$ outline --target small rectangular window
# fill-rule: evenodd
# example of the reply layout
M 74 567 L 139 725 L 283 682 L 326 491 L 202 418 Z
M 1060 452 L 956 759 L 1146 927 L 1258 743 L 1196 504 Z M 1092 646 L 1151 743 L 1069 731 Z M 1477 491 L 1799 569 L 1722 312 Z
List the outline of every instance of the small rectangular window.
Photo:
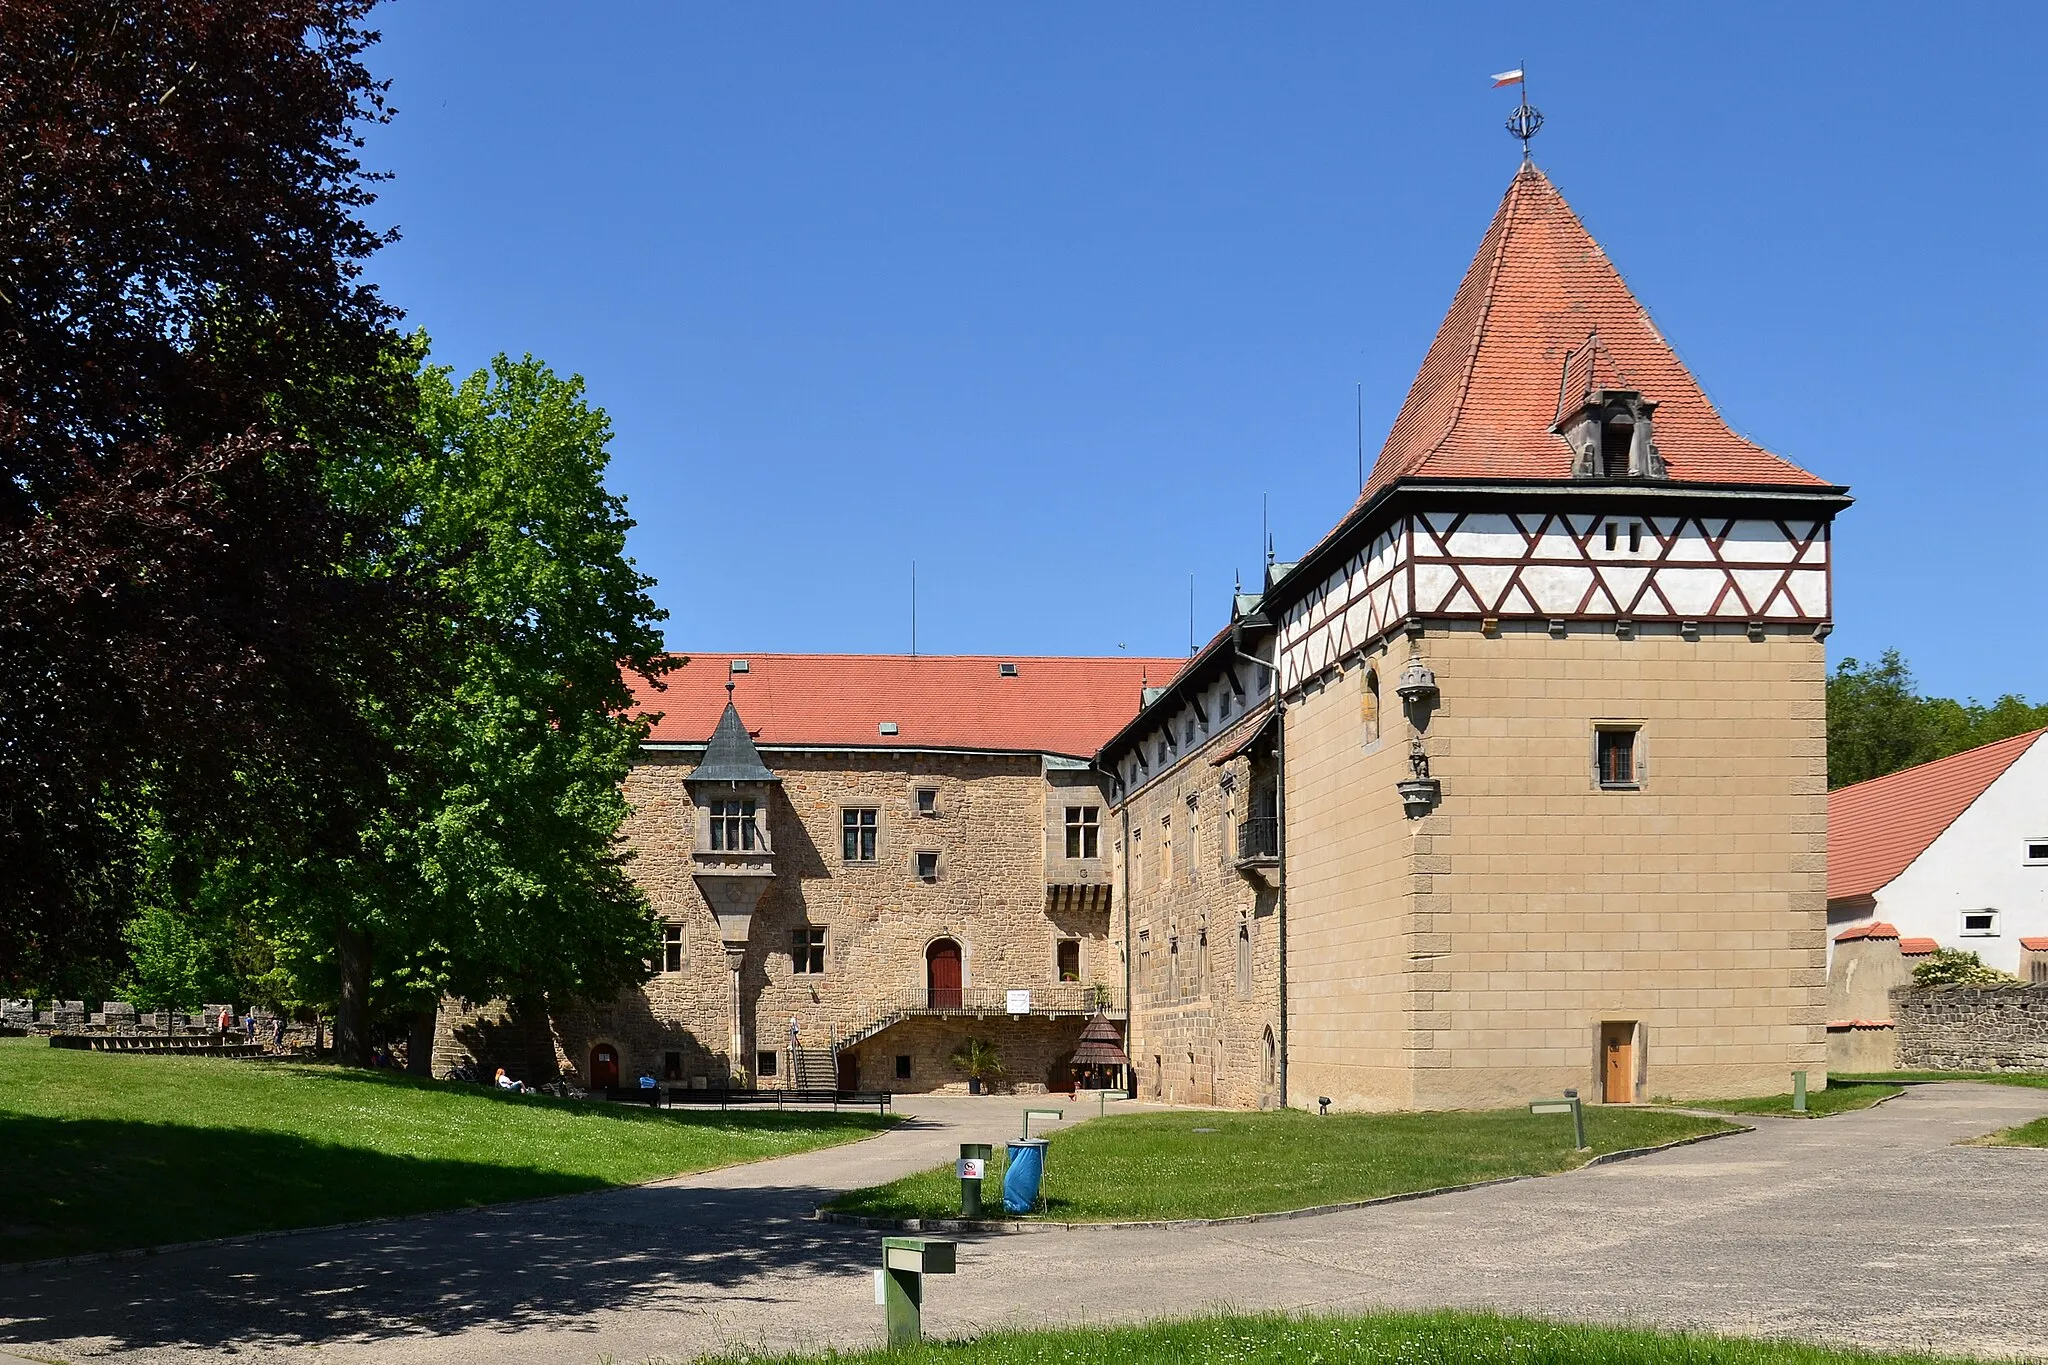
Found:
M 793 972 L 799 974 L 822 974 L 825 970 L 825 930 L 821 928 L 802 928 L 791 931 L 791 955 Z
M 916 875 L 921 880 L 928 882 L 936 881 L 938 874 L 939 854 L 934 851 L 920 851 L 915 854 Z
M 679 1081 L 682 1077 L 682 1054 L 677 1051 L 669 1051 L 663 1053 L 663 1062 L 664 1078 L 671 1081 Z
M 936 788 L 917 788 L 915 794 L 917 813 L 922 816 L 936 816 L 938 792 Z
M 1094 806 L 1066 807 L 1066 856 L 1071 859 L 1099 857 L 1099 808 Z
M 1642 545 L 1642 526 L 1640 522 L 1630 522 L 1628 531 L 1629 551 L 1633 553 L 1639 553 Z
M 1616 550 L 1618 546 L 1619 524 L 1611 521 L 1605 524 L 1605 548 L 1611 552 Z
M 670 973 L 682 971 L 684 956 L 684 930 L 682 925 L 664 925 L 663 930 L 663 971 Z
M 756 1076 L 763 1078 L 772 1078 L 777 1075 L 778 1067 L 778 1056 L 774 1051 L 766 1050 L 758 1050 L 756 1056 Z
M 1078 982 L 1080 978 L 1080 942 L 1076 939 L 1066 939 L 1058 942 L 1056 949 L 1056 975 L 1059 982 Z
M 1601 728 L 1596 733 L 1596 774 L 1598 785 L 1604 788 L 1632 788 L 1639 785 L 1640 773 L 1637 750 L 1637 731 L 1632 728 Z
M 842 859 L 849 863 L 871 863 L 877 861 L 876 836 L 878 812 L 873 808 L 853 808 L 842 811 Z
M 1995 909 L 1965 910 L 1961 916 L 1961 935 L 1967 937 L 1999 937 L 1998 922 L 1998 913 Z
M 2029 865 L 2048 865 L 2048 839 L 2028 839 L 2025 846 L 2025 863 Z
M 897 1080 L 908 1080 L 912 1078 L 912 1059 L 910 1055 L 899 1054 L 894 1057 L 894 1075 Z

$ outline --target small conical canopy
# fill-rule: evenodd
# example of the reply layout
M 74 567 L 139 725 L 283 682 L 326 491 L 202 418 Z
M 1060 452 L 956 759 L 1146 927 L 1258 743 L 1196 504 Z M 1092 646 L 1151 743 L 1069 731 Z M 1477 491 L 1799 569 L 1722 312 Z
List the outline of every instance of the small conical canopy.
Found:
M 1130 1060 L 1120 1045 L 1120 1036 L 1114 1024 L 1100 1011 L 1086 1025 L 1077 1045 L 1071 1062 L 1077 1065 L 1131 1066 Z
M 707 745 L 703 758 L 690 776 L 693 781 L 755 782 L 779 782 L 779 777 L 766 767 L 733 703 L 729 701 Z

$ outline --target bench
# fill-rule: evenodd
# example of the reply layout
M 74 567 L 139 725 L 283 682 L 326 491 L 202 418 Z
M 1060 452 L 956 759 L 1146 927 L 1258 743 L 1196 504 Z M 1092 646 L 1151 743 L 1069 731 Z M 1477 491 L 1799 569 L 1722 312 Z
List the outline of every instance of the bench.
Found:
M 893 1102 L 893 1092 L 822 1089 L 698 1089 L 668 1085 L 659 1091 L 668 1105 L 718 1105 L 721 1109 L 737 1106 L 773 1104 L 778 1110 L 790 1105 L 829 1105 L 833 1108 L 874 1106 L 880 1114 L 888 1114 Z M 642 1100 L 646 1092 L 631 1088 L 620 1088 L 609 1096 L 627 1100 Z

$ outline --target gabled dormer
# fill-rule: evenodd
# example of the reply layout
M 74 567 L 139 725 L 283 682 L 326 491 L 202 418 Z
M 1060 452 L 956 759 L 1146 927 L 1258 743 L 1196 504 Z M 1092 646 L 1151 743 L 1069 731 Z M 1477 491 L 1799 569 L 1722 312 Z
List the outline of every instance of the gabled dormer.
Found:
M 1552 429 L 1564 438 L 1573 451 L 1572 475 L 1577 480 L 1666 479 L 1666 468 L 1654 440 L 1653 415 L 1658 405 L 1629 383 L 1601 342 L 1597 330 L 1565 358 L 1556 421 Z

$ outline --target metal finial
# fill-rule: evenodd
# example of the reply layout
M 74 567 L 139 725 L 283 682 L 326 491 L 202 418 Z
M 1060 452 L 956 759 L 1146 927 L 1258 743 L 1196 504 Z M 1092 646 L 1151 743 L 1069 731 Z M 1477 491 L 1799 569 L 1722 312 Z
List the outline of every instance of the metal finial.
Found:
M 1515 84 L 1521 100 L 1506 122 L 1507 131 L 1522 142 L 1524 162 L 1531 160 L 1529 142 L 1542 127 L 1544 120 L 1541 111 L 1530 104 L 1527 98 L 1526 64 L 1513 73 L 1512 81 L 1497 79 L 1497 84 Z
M 729 677 L 728 681 L 725 685 L 729 698 L 729 702 L 731 701 L 737 684 Z

